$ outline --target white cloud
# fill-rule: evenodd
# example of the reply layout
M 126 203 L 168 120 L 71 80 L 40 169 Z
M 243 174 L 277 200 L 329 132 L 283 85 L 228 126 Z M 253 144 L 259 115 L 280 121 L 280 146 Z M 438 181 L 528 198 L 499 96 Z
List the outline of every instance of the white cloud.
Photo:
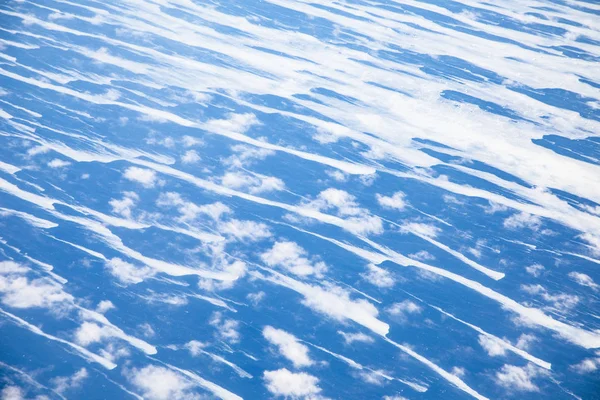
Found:
M 347 333 L 342 331 L 338 331 L 338 335 L 339 333 L 344 339 L 345 344 L 350 345 L 354 343 L 354 342 L 365 343 L 374 343 L 374 339 L 370 336 L 360 332 L 354 333 Z
M 199 162 L 201 159 L 197 151 L 193 150 L 187 150 L 181 158 L 182 163 L 187 164 L 193 164 Z
M 348 176 L 346 174 L 339 170 L 329 170 L 325 172 L 328 176 L 339 182 L 345 182 L 348 180 Z
M 466 373 L 466 372 L 465 368 L 456 366 L 455 366 L 451 369 L 451 373 L 456 376 L 460 378 L 464 377 Z
M 410 300 L 404 300 L 404 301 L 393 304 L 386 309 L 386 312 L 393 316 L 403 320 L 407 319 L 409 314 L 418 314 L 422 312 L 422 307 Z
M 373 264 L 367 264 L 367 272 L 361 273 L 360 276 L 365 280 L 374 285 L 378 287 L 385 288 L 391 287 L 395 285 L 395 280 L 391 274 L 388 271 Z
M 95 323 L 87 321 L 84 321 L 80 327 L 75 331 L 75 339 L 77 343 L 83 346 L 87 346 L 93 343 L 97 343 L 102 341 L 106 338 L 113 337 L 114 335 L 114 330 L 107 326 L 101 326 Z
M 197 356 L 203 353 L 203 350 L 206 346 L 206 344 L 202 342 L 196 340 L 192 340 L 188 342 L 183 346 L 190 352 L 191 356 Z
M 490 356 L 504 356 L 506 353 L 506 347 L 503 342 L 493 337 L 485 335 L 479 335 L 479 340 L 478 338 L 479 343 L 488 354 Z
M 550 304 L 552 308 L 562 312 L 566 312 L 574 307 L 579 303 L 580 299 L 578 296 L 564 293 L 555 294 L 551 294 L 542 286 L 538 284 L 533 285 L 521 285 L 521 290 L 531 295 L 538 296 L 546 302 Z
M 239 328 L 239 322 L 231 319 L 225 319 L 221 312 L 214 312 L 211 317 L 209 324 L 214 327 L 215 327 L 217 331 L 216 334 L 220 339 L 233 344 L 239 343 L 241 336 L 238 330 Z
M 138 267 L 119 258 L 113 258 L 105 262 L 105 267 L 109 273 L 118 279 L 122 284 L 137 284 L 154 275 L 154 270 L 146 266 Z
M 150 400 L 200 400 L 202 397 L 192 391 L 195 385 L 182 375 L 164 367 L 149 365 L 140 369 L 133 369 L 126 372 L 127 377 L 132 384 L 139 390 L 144 398 Z
M 295 243 L 288 241 L 280 241 L 275 243 L 271 249 L 261 255 L 261 259 L 269 266 L 282 268 L 297 276 L 307 276 L 314 275 L 320 278 L 327 271 L 327 267 L 325 263 L 314 259 L 310 260 L 307 256 L 307 251 Z
M 151 325 L 148 323 L 145 323 L 138 325 L 138 328 L 141 332 L 146 338 L 150 338 L 155 336 L 155 332 Z
M 303 204 L 305 207 L 321 211 L 333 211 L 340 217 L 344 219 L 344 227 L 354 233 L 359 234 L 379 234 L 383 232 L 383 224 L 380 218 L 371 214 L 369 210 L 359 207 L 355 197 L 347 192 L 339 189 L 330 188 L 323 191 L 314 199 Z
M 126 218 L 131 218 L 132 214 L 132 210 L 135 206 L 139 200 L 139 196 L 134 192 L 129 191 L 123 193 L 123 198 L 119 200 L 115 199 L 110 199 L 109 204 L 112 208 L 112 212 L 116 214 L 120 215 Z
M 406 233 L 412 233 L 417 235 L 426 237 L 430 238 L 434 238 L 440 233 L 440 229 L 433 225 L 426 224 L 420 223 L 409 223 L 401 226 L 401 232 Z
M 248 166 L 257 160 L 262 160 L 269 156 L 274 154 L 275 152 L 272 150 L 240 144 L 241 145 L 232 146 L 232 150 L 236 153 L 223 161 L 229 167 L 241 168 Z
M 205 129 L 209 131 L 229 133 L 244 133 L 253 126 L 260 124 L 260 123 L 254 114 L 248 113 L 243 114 L 229 114 L 227 119 L 214 119 L 210 120 L 205 123 Z
M 406 207 L 407 203 L 405 200 L 406 195 L 402 192 L 396 192 L 391 196 L 384 196 L 380 194 L 375 195 L 380 206 L 391 209 L 402 210 Z
M 571 370 L 572 369 L 581 374 L 589 373 L 594 372 L 600 368 L 600 357 L 597 358 L 588 358 L 583 360 L 579 363 L 571 366 Z
M 399 395 L 396 395 L 388 396 L 387 395 L 383 397 L 382 400 L 408 400 L 408 399 L 404 397 Z
M 596 283 L 593 280 L 590 276 L 586 274 L 573 271 L 568 274 L 569 277 L 575 281 L 578 285 L 589 287 L 595 290 L 597 290 L 600 286 Z
M 123 175 L 124 178 L 141 184 L 147 188 L 151 188 L 155 186 L 157 182 L 156 172 L 152 170 L 136 167 L 128 167 L 125 171 Z
M 191 222 L 202 215 L 207 216 L 216 221 L 220 220 L 221 217 L 231 211 L 229 207 L 220 202 L 206 204 L 199 206 L 191 202 L 184 200 L 178 193 L 172 192 L 168 192 L 166 193 L 161 193 L 156 203 L 160 207 L 176 207 L 180 214 L 179 221 L 188 223 Z
M 280 179 L 275 177 L 258 174 L 251 174 L 240 172 L 226 172 L 220 179 L 223 186 L 233 189 L 240 190 L 246 190 L 251 193 L 256 194 L 274 191 L 280 191 L 285 189 L 285 183 Z
M 114 304 L 109 300 L 102 300 L 98 305 L 96 309 L 97 312 L 103 314 L 108 311 L 115 308 Z
M 435 257 L 428 252 L 423 250 L 420 251 L 416 253 L 410 254 L 409 253 L 408 257 L 415 260 L 424 261 L 428 261 L 435 260 Z
M 63 168 L 71 164 L 70 162 L 58 159 L 54 159 L 47 163 L 47 165 L 51 168 Z
M 30 280 L 24 275 L 27 273 L 28 269 L 15 262 L 10 261 L 0 262 L 0 291 L 2 303 L 10 307 L 19 308 L 24 308 L 41 307 L 48 308 L 52 307 L 54 312 L 73 303 L 73 297 L 69 294 L 64 292 L 62 286 L 54 281 L 47 278 L 41 278 Z
M 503 224 L 505 228 L 512 229 L 528 228 L 534 231 L 538 231 L 542 225 L 542 221 L 540 217 L 523 212 L 512 215 L 504 220 Z
M 183 136 L 182 141 L 183 145 L 188 148 L 191 147 L 203 145 L 205 143 L 201 140 L 190 136 L 185 135 L 187 136 Z
M 524 367 L 520 367 L 506 364 L 496 374 L 496 378 L 495 380 L 497 384 L 510 390 L 530 392 L 537 392 L 539 389 L 532 380 L 541 375 L 545 375 L 546 372 L 532 364 L 529 364 Z
M 20 387 L 14 386 L 7 386 L 2 389 L 1 395 L 1 399 L 4 400 L 25 400 L 24 394 L 22 389 Z
M 80 388 L 89 375 L 86 368 L 82 368 L 70 376 L 52 378 L 52 383 L 56 392 L 63 394 L 67 391 L 75 389 Z
M 264 371 L 264 378 L 267 388 L 273 395 L 278 396 L 295 399 L 304 399 L 315 398 L 310 396 L 318 395 L 321 391 L 321 389 L 318 385 L 319 379 L 304 372 L 294 373 L 284 368 L 273 371 Z
M 250 293 L 245 297 L 255 306 L 256 306 L 266 297 L 266 293 L 262 291 L 260 291 L 256 293 Z
M 313 363 L 309 355 L 309 351 L 308 347 L 301 343 L 299 341 L 295 336 L 283 330 L 275 328 L 271 326 L 266 326 L 263 330 L 263 337 L 272 344 L 278 347 L 279 353 L 293 363 L 294 367 L 298 368 L 312 365 Z
M 228 221 L 220 223 L 218 227 L 220 233 L 240 241 L 250 241 L 252 242 L 261 240 L 270 237 L 271 233 L 267 224 L 246 220 L 229 219 Z
M 529 349 L 533 343 L 537 342 L 538 340 L 535 336 L 531 334 L 527 334 L 523 333 L 519 337 L 515 346 L 516 347 L 523 350 L 529 350 Z
M 532 265 L 525 267 L 526 272 L 531 275 L 535 277 L 539 277 L 543 272 L 546 269 L 540 264 L 532 264 Z

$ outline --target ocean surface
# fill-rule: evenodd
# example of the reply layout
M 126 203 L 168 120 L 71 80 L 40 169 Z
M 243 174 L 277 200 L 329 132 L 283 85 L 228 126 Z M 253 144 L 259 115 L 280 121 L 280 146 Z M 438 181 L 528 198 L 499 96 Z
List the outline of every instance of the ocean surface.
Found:
M 151 400 L 256 399 L 321 400 L 600 399 L 600 2 L 593 0 L 243 0 L 0 0 L 0 399 L 147 399 Z

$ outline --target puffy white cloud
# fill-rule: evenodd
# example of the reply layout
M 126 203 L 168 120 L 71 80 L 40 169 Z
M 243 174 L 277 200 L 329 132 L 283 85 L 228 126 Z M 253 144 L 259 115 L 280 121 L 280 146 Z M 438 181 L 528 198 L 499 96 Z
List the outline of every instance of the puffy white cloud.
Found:
M 232 167 L 239 168 L 246 167 L 256 160 L 262 160 L 271 155 L 275 153 L 273 150 L 265 149 L 257 147 L 240 144 L 238 145 L 232 146 L 232 150 L 236 153 L 223 161 L 228 167 Z
M 285 183 L 280 179 L 275 177 L 258 174 L 251 174 L 240 172 L 226 172 L 220 179 L 222 185 L 232 189 L 241 190 L 246 190 L 253 194 L 275 191 L 279 191 L 285 189 Z
M 118 279 L 122 284 L 136 284 L 141 282 L 150 277 L 154 276 L 154 270 L 146 266 L 138 267 L 119 258 L 113 258 L 105 262 L 105 267 L 109 273 Z
M 580 299 L 578 296 L 564 293 L 555 294 L 551 294 L 541 285 L 537 284 L 533 285 L 521 285 L 521 290 L 531 295 L 537 296 L 544 300 L 545 302 L 549 303 L 551 307 L 558 311 L 565 312 L 573 308 L 579 303 Z
M 141 331 L 142 335 L 148 338 L 154 337 L 155 336 L 155 332 L 151 325 L 148 323 L 144 323 L 139 325 L 138 326 L 138 330 Z
M 338 331 L 338 335 L 339 333 L 343 338 L 345 343 L 349 345 L 355 343 L 353 342 L 366 343 L 374 343 L 374 339 L 370 336 L 360 332 L 354 333 L 347 333 L 342 331 Z
M 239 322 L 231 319 L 224 318 L 221 312 L 214 312 L 211 317 L 209 324 L 217 329 L 216 333 L 217 337 L 227 342 L 234 344 L 239 343 L 241 336 L 238 330 L 239 328 Z
M 178 193 L 172 192 L 165 193 L 161 193 L 156 203 L 160 207 L 176 207 L 180 214 L 179 221 L 182 222 L 191 222 L 200 216 L 207 216 L 216 221 L 220 220 L 221 217 L 231 211 L 227 206 L 220 202 L 210 204 L 206 204 L 199 206 L 191 202 L 184 200 Z
M 539 277 L 543 272 L 545 269 L 543 265 L 539 264 L 532 264 L 532 265 L 525 267 L 526 272 L 531 275 L 535 277 Z
M 187 150 L 181 157 L 181 159 L 182 163 L 187 164 L 193 164 L 199 162 L 201 159 L 197 151 L 193 150 Z
M 422 307 L 412 301 L 407 299 L 401 302 L 397 302 L 386 308 L 386 312 L 391 315 L 400 319 L 403 320 L 407 319 L 409 314 L 418 314 L 422 312 Z
M 0 291 L 2 303 L 10 307 L 19 308 L 30 308 L 34 307 L 53 308 L 57 311 L 62 307 L 66 307 L 73 303 L 73 297 L 64 291 L 61 285 L 51 279 L 45 278 L 41 278 L 30 280 L 25 276 L 29 269 L 17 263 L 10 261 L 0 262 Z
M 262 291 L 260 291 L 256 293 L 250 293 L 245 297 L 255 306 L 256 306 L 266 297 L 266 293 Z
M 600 357 L 596 358 L 587 358 L 583 360 L 579 363 L 571 366 L 571 370 L 572 369 L 581 374 L 584 374 L 594 372 L 600 368 Z
M 193 392 L 195 384 L 182 375 L 167 368 L 151 365 L 138 369 L 133 369 L 126 372 L 127 378 L 141 393 L 144 398 L 150 400 L 200 400 L 201 396 Z
M 532 344 L 538 341 L 538 338 L 531 334 L 527 334 L 523 333 L 519 337 L 515 346 L 520 349 L 524 350 L 528 350 L 530 348 Z
M 359 207 L 354 196 L 343 190 L 333 188 L 329 188 L 321 192 L 314 200 L 304 203 L 305 207 L 322 211 L 332 211 L 344 219 L 344 227 L 350 231 L 357 234 L 379 234 L 383 232 L 383 224 L 380 218 L 373 215 L 366 209 Z
M 70 162 L 59 159 L 54 159 L 47 163 L 48 167 L 55 169 L 58 168 L 63 168 L 70 165 L 71 164 Z
M 346 174 L 339 170 L 329 170 L 325 172 L 328 176 L 339 182 L 345 182 L 348 180 L 348 176 Z
M 20 387 L 16 386 L 7 386 L 2 389 L 2 392 L 0 392 L 2 400 L 25 400 L 24 394 L 22 389 Z
M 309 355 L 309 351 L 308 347 L 301 343 L 299 341 L 295 336 L 283 330 L 275 328 L 271 326 L 266 326 L 263 330 L 263 337 L 278 348 L 280 354 L 292 362 L 296 368 L 298 368 L 312 365 L 313 362 Z
M 540 217 L 523 212 L 512 215 L 504 220 L 503 224 L 505 228 L 512 229 L 528 228 L 534 231 L 538 231 L 542 225 L 542 221 Z
M 327 271 L 327 267 L 325 263 L 313 258 L 312 260 L 308 258 L 306 250 L 301 247 L 296 243 L 288 241 L 279 241 L 274 244 L 272 248 L 261 255 L 261 258 L 268 266 L 282 268 L 291 273 L 298 276 L 308 276 L 313 275 L 320 277 Z
M 269 228 L 266 224 L 247 220 L 230 219 L 230 220 L 220 223 L 218 227 L 219 232 L 234 239 L 242 241 L 250 241 L 252 242 L 261 240 L 270 237 L 271 233 Z
M 321 389 L 318 385 L 319 379 L 305 372 L 294 373 L 284 368 L 273 371 L 264 371 L 264 378 L 268 390 L 274 395 L 288 398 L 301 399 L 315 398 L 310 396 L 318 395 L 321 391 Z
M 403 210 L 407 206 L 407 202 L 405 200 L 406 195 L 402 192 L 396 192 L 391 196 L 384 196 L 380 194 L 375 195 L 380 206 L 391 209 L 399 210 Z
M 93 322 L 85 321 L 75 332 L 75 341 L 79 344 L 83 346 L 87 346 L 93 343 L 97 343 L 102 341 L 106 338 L 112 337 L 114 336 L 114 332 L 112 328 L 107 326 L 101 326 Z
M 466 373 L 466 371 L 464 368 L 456 366 L 454 366 L 451 371 L 452 374 L 460 378 L 464 377 Z
M 440 229 L 433 225 L 426 224 L 420 223 L 409 223 L 401 226 L 401 232 L 406 233 L 411 233 L 420 236 L 431 238 L 435 238 L 439 233 Z
M 204 144 L 204 142 L 200 139 L 195 138 L 191 136 L 183 136 L 182 141 L 182 142 L 184 146 L 190 148 L 188 147 L 200 146 Z
M 545 373 L 547 372 L 532 364 L 529 364 L 524 367 L 520 367 L 506 364 L 495 374 L 495 382 L 499 385 L 511 390 L 517 391 L 534 392 L 540 391 L 539 389 L 533 381 L 536 377 L 547 374 Z
M 132 209 L 133 209 L 139 200 L 139 196 L 134 192 L 129 191 L 123 193 L 123 198 L 119 200 L 117 199 L 110 199 L 109 204 L 112 208 L 113 213 L 120 215 L 126 218 L 131 218 Z
M 478 338 L 479 343 L 487 353 L 491 356 L 504 356 L 506 353 L 506 347 L 503 342 L 493 337 L 485 335 L 479 335 L 479 340 Z
M 600 286 L 596 283 L 594 281 L 590 276 L 586 274 L 573 271 L 568 274 L 569 277 L 577 283 L 582 286 L 590 287 L 591 288 L 597 291 Z
M 228 115 L 228 119 L 213 119 L 206 122 L 204 128 L 209 131 L 222 132 L 244 133 L 253 126 L 260 124 L 260 123 L 254 114 L 249 113 L 241 114 L 232 114 L 234 113 Z
M 428 261 L 435 260 L 435 256 L 434 256 L 428 252 L 423 250 L 420 251 L 416 253 L 409 254 L 408 257 L 415 260 L 424 261 Z
M 361 273 L 360 275 L 363 279 L 376 286 L 383 288 L 387 288 L 391 287 L 395 285 L 395 280 L 393 276 L 386 270 L 377 266 L 372 264 L 367 264 L 367 272 Z
M 382 400 L 408 400 L 408 399 L 402 396 L 398 395 L 394 395 L 390 396 L 387 395 L 383 397 Z
M 102 300 L 98 305 L 96 309 L 97 312 L 103 314 L 108 311 L 112 309 L 116 308 L 113 303 L 109 300 Z
M 192 340 L 188 342 L 183 346 L 190 352 L 191 356 L 197 356 L 203 353 L 203 350 L 206 346 L 206 344 L 202 342 L 196 340 Z
M 52 383 L 56 392 L 63 394 L 68 391 L 74 389 L 80 388 L 83 384 L 83 383 L 89 376 L 88 372 L 86 368 L 82 368 L 70 376 L 58 377 L 52 379 Z
M 130 167 L 125 170 L 123 176 L 125 179 L 139 183 L 147 188 L 151 188 L 155 186 L 158 180 L 155 171 L 148 169 L 137 167 Z

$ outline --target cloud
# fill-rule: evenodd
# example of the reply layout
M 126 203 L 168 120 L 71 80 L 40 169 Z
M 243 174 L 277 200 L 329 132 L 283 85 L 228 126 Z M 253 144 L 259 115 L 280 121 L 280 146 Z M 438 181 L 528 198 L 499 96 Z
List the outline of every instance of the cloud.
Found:
M 335 212 L 339 217 L 343 218 L 345 223 L 344 227 L 352 232 L 356 234 L 379 234 L 383 232 L 383 224 L 380 218 L 371 214 L 369 210 L 359 207 L 355 197 L 347 192 L 339 189 L 330 188 L 323 191 L 314 199 L 303 204 L 306 208 L 322 211 Z
M 103 314 L 108 311 L 116 308 L 113 303 L 109 300 L 102 300 L 98 305 L 96 309 L 97 312 Z
M 2 389 L 2 392 L 0 392 L 2 400 L 25 400 L 24 394 L 22 389 L 20 387 L 16 386 L 7 386 Z
M 579 363 L 571 366 L 570 368 L 580 374 L 584 374 L 594 372 L 600 369 L 600 357 L 594 358 L 587 358 L 583 360 Z M 600 356 L 600 352 L 596 354 Z
M 81 368 L 71 376 L 57 377 L 52 379 L 52 383 L 55 391 L 63 395 L 67 391 L 79 388 L 83 385 L 83 383 L 89 376 L 88 372 L 86 368 Z
M 479 335 L 479 340 L 478 338 L 479 343 L 488 354 L 490 356 L 504 356 L 506 353 L 506 347 L 503 342 L 493 337 L 485 335 Z
M 182 163 L 187 164 L 193 164 L 199 162 L 201 159 L 198 153 L 194 150 L 187 150 L 181 157 L 181 159 Z
M 495 374 L 495 382 L 499 385 L 513 391 L 536 392 L 540 390 L 533 381 L 535 378 L 542 375 L 546 375 L 546 371 L 531 364 L 526 365 L 525 367 L 520 367 L 506 364 Z
M 203 350 L 206 346 L 206 344 L 202 342 L 196 340 L 192 340 L 188 342 L 183 346 L 190 352 L 191 356 L 197 356 L 203 353 Z
M 387 313 L 402 320 L 406 320 L 409 314 L 418 314 L 422 312 L 422 307 L 415 303 L 410 300 L 406 300 L 393 304 L 386 309 Z
M 10 307 L 17 308 L 28 308 L 39 307 L 48 308 L 65 307 L 71 304 L 74 300 L 72 296 L 64 291 L 61 285 L 50 279 L 46 278 L 40 278 L 29 280 L 25 275 L 29 269 L 17 263 L 10 261 L 0 262 L 0 291 L 2 303 Z M 52 311 L 60 311 L 56 309 Z
M 245 297 L 255 306 L 256 306 L 266 297 L 266 293 L 262 291 L 260 291 L 256 293 L 250 293 Z
M 217 329 L 216 333 L 217 337 L 229 343 L 235 344 L 240 342 L 241 336 L 238 330 L 239 328 L 239 322 L 231 319 L 225 319 L 221 312 L 214 312 L 211 317 L 209 324 Z
M 213 119 L 206 122 L 204 128 L 209 131 L 213 131 L 219 133 L 223 132 L 226 133 L 244 133 L 253 126 L 261 124 L 260 123 L 254 114 L 249 113 L 241 114 L 232 114 L 234 113 L 228 115 L 228 119 Z
M 222 185 L 229 188 L 239 190 L 246 190 L 252 194 L 256 194 L 275 191 L 280 191 L 285 189 L 285 183 L 280 179 L 275 177 L 258 174 L 255 173 L 251 174 L 240 172 L 226 172 L 220 179 Z
M 230 208 L 221 202 L 201 205 L 199 206 L 194 203 L 183 199 L 178 193 L 172 192 L 168 192 L 164 193 L 161 193 L 156 203 L 160 207 L 175 207 L 180 214 L 179 221 L 189 223 L 201 216 L 207 216 L 216 221 L 220 220 L 223 215 L 231 212 Z
M 519 337 L 515 346 L 516 347 L 523 350 L 529 350 L 529 349 L 533 343 L 537 342 L 538 340 L 535 336 L 531 334 L 527 334 L 523 333 Z
M 531 275 L 535 277 L 539 277 L 543 272 L 545 269 L 543 265 L 539 264 L 532 264 L 532 265 L 525 267 L 526 272 Z
M 521 290 L 531 295 L 537 296 L 539 297 L 551 305 L 551 307 L 558 311 L 565 312 L 573 308 L 579 303 L 580 299 L 578 296 L 564 293 L 554 294 L 550 294 L 542 285 L 536 284 L 530 285 L 521 285 Z
M 70 165 L 71 164 L 70 162 L 58 159 L 54 159 L 47 163 L 48 167 L 55 169 L 58 168 L 63 168 Z
M 440 233 L 440 229 L 433 225 L 420 223 L 409 223 L 401 226 L 401 233 L 411 233 L 419 236 L 423 236 L 429 238 L 434 238 Z
M 139 183 L 143 186 L 147 188 L 151 188 L 155 186 L 157 182 L 156 172 L 152 170 L 136 167 L 130 167 L 125 170 L 123 176 L 125 179 Z
M 341 331 L 336 332 L 341 335 L 343 337 L 345 344 L 350 345 L 354 343 L 354 342 L 365 343 L 374 343 L 374 339 L 370 336 L 363 333 L 358 332 L 356 333 L 348 333 Z
M 395 286 L 395 280 L 391 274 L 388 271 L 373 264 L 367 264 L 367 272 L 361 273 L 360 275 L 363 279 L 376 286 L 382 288 L 389 288 Z
M 121 200 L 113 199 L 109 200 L 109 204 L 112 208 L 112 212 L 116 214 L 120 215 L 126 218 L 131 218 L 132 214 L 132 210 L 135 206 L 139 200 L 139 196 L 134 192 L 129 191 L 123 193 L 123 197 Z
M 435 260 L 435 257 L 428 252 L 423 250 L 420 251 L 416 253 L 409 254 L 408 257 L 415 260 L 424 261 L 428 261 Z
M 304 372 L 294 373 L 284 368 L 273 371 L 265 371 L 263 376 L 268 390 L 274 395 L 278 397 L 283 397 L 297 399 L 313 399 L 316 397 L 311 397 L 319 394 L 322 390 L 318 385 L 319 379 Z
M 144 398 L 150 400 L 201 400 L 201 396 L 193 392 L 194 384 L 182 375 L 176 372 L 166 368 L 152 365 L 139 369 L 133 369 L 125 372 L 127 378 L 141 393 Z
M 542 225 L 542 221 L 540 217 L 523 212 L 512 215 L 504 220 L 503 224 L 505 228 L 512 229 L 528 228 L 534 231 L 538 231 Z
M 118 279 L 122 284 L 135 284 L 143 282 L 146 279 L 151 277 L 155 274 L 154 270 L 146 266 L 138 267 L 119 258 L 113 258 L 105 262 L 105 267 L 109 273 Z
M 590 276 L 586 274 L 573 271 L 568 274 L 569 277 L 578 284 L 582 286 L 590 287 L 594 290 L 598 290 L 600 286 L 600 285 L 596 284 Z
M 223 222 L 218 225 L 219 232 L 236 240 L 253 242 L 262 240 L 271 236 L 270 228 L 265 224 L 252 221 L 244 220 L 230 219 L 229 221 Z
M 309 366 L 314 363 L 309 356 L 309 351 L 308 347 L 301 343 L 299 341 L 295 336 L 283 330 L 275 328 L 271 326 L 266 326 L 263 330 L 263 337 L 272 344 L 278 347 L 279 353 L 293 363 L 294 367 L 299 368 Z
M 327 267 L 325 263 L 314 258 L 312 260 L 308 258 L 306 250 L 301 247 L 296 243 L 288 241 L 279 241 L 274 244 L 272 248 L 261 255 L 261 258 L 268 266 L 281 268 L 297 276 L 303 277 L 313 275 L 320 277 L 327 271 Z
M 391 196 L 384 196 L 380 194 L 376 194 L 377 202 L 378 200 L 379 205 L 385 208 L 399 210 L 403 210 L 407 206 L 407 202 L 405 200 L 406 195 L 402 192 L 396 192 Z
M 272 150 L 240 144 L 232 146 L 232 150 L 236 153 L 223 161 L 228 167 L 241 168 L 246 167 L 253 163 L 254 161 L 258 160 L 262 160 L 269 156 L 274 154 L 275 152 Z

